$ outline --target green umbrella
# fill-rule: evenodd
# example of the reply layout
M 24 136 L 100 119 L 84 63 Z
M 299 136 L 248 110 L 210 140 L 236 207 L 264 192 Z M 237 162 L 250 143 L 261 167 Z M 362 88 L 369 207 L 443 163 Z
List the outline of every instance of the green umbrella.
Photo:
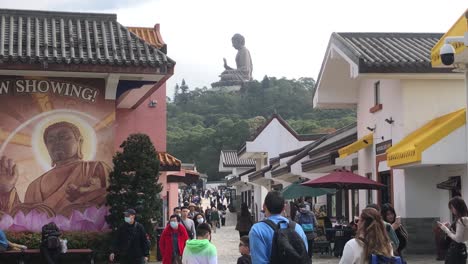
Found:
M 293 183 L 282 190 L 283 197 L 286 199 L 293 199 L 301 197 L 307 197 L 305 196 L 315 197 L 331 193 L 335 193 L 337 191 L 333 189 L 319 188 L 313 188 L 301 185 L 299 184 L 301 183 Z

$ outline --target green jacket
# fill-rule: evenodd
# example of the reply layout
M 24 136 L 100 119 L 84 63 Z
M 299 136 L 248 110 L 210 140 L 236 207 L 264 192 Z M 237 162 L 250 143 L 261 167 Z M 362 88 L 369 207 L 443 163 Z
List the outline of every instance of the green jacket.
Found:
M 220 220 L 219 213 L 218 211 L 212 211 L 211 214 L 211 221 L 218 221 Z
M 200 239 L 202 240 L 195 239 L 197 240 L 188 240 L 185 247 L 183 254 L 182 259 L 183 264 L 200 263 L 213 264 L 217 264 L 217 252 L 216 247 L 212 244 L 206 239 Z

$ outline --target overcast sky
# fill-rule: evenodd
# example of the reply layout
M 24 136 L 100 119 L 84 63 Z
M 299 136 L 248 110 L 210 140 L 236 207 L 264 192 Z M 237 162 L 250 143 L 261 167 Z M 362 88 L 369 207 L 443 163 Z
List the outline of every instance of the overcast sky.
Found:
M 240 33 L 246 37 L 246 47 L 250 50 L 254 68 L 253 74 L 255 79 L 262 79 L 264 75 L 289 78 L 310 77 L 317 78 L 329 38 L 332 32 L 446 32 L 468 7 L 468 0 L 435 1 L 431 0 L 395 0 L 391 1 L 355 0 L 316 1 L 312 0 L 235 0 L 54 0 L 14 0 L 0 0 L 0 7 L 7 8 L 117 13 L 119 22 L 126 26 L 142 26 L 151 27 L 157 23 L 161 24 L 162 37 L 168 45 L 168 55 L 177 62 L 175 74 L 168 82 L 168 95 L 172 96 L 174 86 L 184 78 L 191 88 L 208 86 L 219 79 L 218 75 L 223 71 L 222 57 L 226 57 L 228 64 L 235 67 L 235 59 L 236 50 L 232 48 L 230 40 L 233 34 Z

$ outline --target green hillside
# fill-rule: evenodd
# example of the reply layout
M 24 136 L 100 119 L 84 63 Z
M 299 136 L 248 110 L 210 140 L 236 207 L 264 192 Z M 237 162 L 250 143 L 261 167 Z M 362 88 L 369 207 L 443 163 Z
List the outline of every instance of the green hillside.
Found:
M 306 134 L 330 132 L 354 122 L 356 114 L 354 110 L 320 110 L 312 108 L 312 96 L 315 82 L 312 78 L 288 79 L 265 78 L 260 82 L 256 81 L 248 84 L 238 93 L 227 93 L 211 91 L 206 88 L 191 89 L 183 82 L 181 86 L 177 85 L 173 99 L 168 101 L 168 151 L 184 162 L 194 162 L 200 172 L 208 174 L 210 180 L 216 180 L 226 176 L 218 172 L 219 155 L 222 149 L 237 149 L 275 112 L 282 116 L 299 134 Z

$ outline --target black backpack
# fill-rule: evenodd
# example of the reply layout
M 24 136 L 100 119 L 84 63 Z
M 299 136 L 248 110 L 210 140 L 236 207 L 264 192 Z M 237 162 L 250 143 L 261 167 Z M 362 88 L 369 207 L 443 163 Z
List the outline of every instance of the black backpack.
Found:
M 282 264 L 286 263 L 291 264 L 312 264 L 311 258 L 309 258 L 307 250 L 303 240 L 300 236 L 295 229 L 296 223 L 292 221 L 288 222 L 283 220 L 276 224 L 272 221 L 267 219 L 262 221 L 272 228 L 274 230 L 274 234 L 272 242 L 272 247 L 270 259 L 270 264 Z M 285 223 L 288 226 L 285 228 L 281 228 L 281 223 Z

